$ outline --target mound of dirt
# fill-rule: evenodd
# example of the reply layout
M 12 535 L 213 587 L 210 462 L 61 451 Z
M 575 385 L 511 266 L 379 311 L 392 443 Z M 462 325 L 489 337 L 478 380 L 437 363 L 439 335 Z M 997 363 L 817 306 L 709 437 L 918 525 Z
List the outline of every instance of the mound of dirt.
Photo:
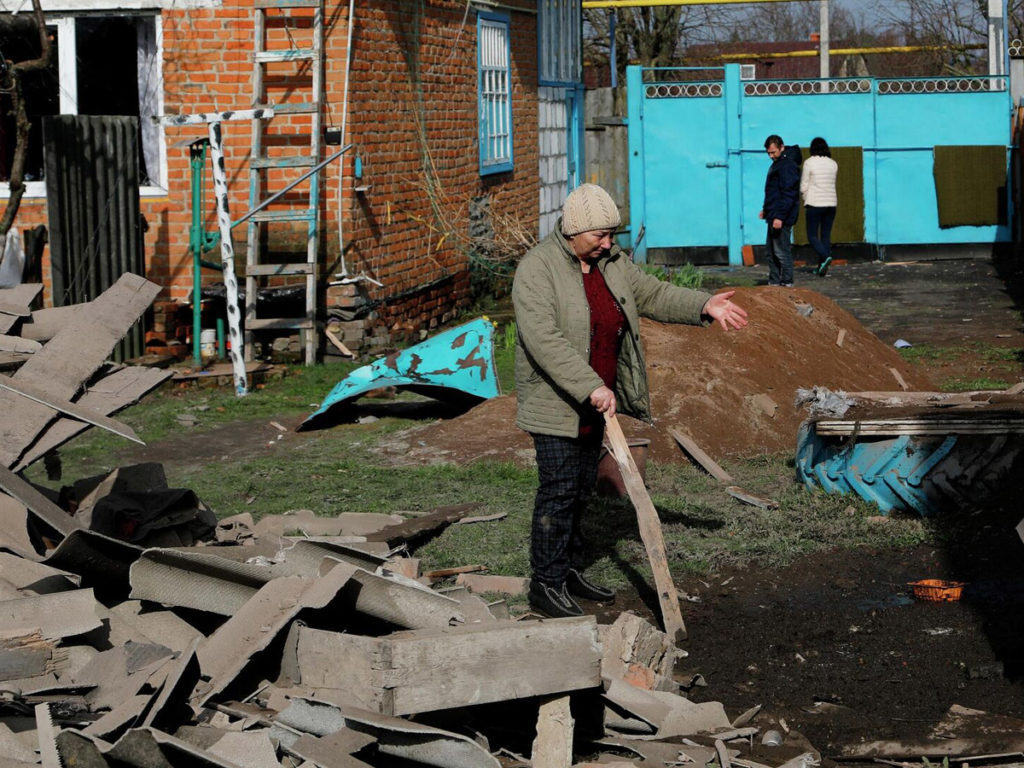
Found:
M 894 368 L 911 390 L 930 390 L 934 386 L 848 313 L 826 297 L 810 289 L 766 287 L 738 288 L 734 300 L 749 313 L 749 325 L 741 331 L 724 332 L 718 325 L 705 328 L 643 321 L 641 331 L 646 351 L 654 421 L 651 425 L 629 418 L 621 419 L 626 437 L 650 439 L 650 460 L 664 462 L 687 460 L 667 430 L 673 427 L 691 436 L 710 456 L 749 456 L 795 450 L 797 430 L 806 413 L 794 406 L 796 389 L 819 386 L 851 392 L 900 390 Z M 403 432 L 381 446 L 381 453 L 395 461 L 465 463 L 482 458 L 532 463 L 532 440 L 515 426 L 515 395 L 491 399 L 461 416 Z

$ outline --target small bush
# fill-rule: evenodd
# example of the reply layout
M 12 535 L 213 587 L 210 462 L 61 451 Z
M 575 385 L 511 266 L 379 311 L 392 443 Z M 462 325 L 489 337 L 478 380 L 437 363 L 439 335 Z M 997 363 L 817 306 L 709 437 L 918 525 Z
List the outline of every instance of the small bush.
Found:
M 669 267 L 645 265 L 641 267 L 645 272 L 659 279 L 670 283 L 676 286 L 697 290 L 702 287 L 704 279 L 704 273 L 692 264 L 688 263 L 680 267 Z

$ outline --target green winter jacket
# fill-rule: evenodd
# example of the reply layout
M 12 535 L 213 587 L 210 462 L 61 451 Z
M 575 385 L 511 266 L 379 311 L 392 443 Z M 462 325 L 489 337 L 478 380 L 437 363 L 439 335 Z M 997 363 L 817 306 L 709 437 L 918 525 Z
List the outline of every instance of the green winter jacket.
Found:
M 590 407 L 589 395 L 604 384 L 589 364 L 590 311 L 583 284 L 581 264 L 561 232 L 560 219 L 554 231 L 526 254 L 516 270 L 512 292 L 518 332 L 515 365 L 517 400 L 517 426 L 531 433 L 577 437 L 581 412 Z M 701 311 L 711 294 L 671 285 L 641 271 L 617 245 L 597 262 L 607 285 L 624 312 L 627 324 L 618 361 L 616 388 L 617 411 L 650 422 L 650 402 L 639 322 L 641 315 L 664 322 L 702 324 Z

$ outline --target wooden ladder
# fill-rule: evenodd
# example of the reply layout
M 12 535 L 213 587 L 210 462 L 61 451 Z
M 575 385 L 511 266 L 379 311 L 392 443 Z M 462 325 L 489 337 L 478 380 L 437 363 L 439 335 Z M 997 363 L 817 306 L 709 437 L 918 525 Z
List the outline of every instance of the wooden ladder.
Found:
M 323 0 L 254 0 L 254 52 L 253 71 L 254 107 L 272 107 L 274 120 L 253 120 L 250 168 L 250 210 L 272 194 L 271 184 L 280 188 L 318 164 L 322 150 L 323 52 Z M 318 345 L 317 318 L 319 173 L 313 173 L 308 179 L 249 219 L 247 235 L 245 341 L 246 359 L 252 359 L 254 333 L 297 329 L 303 341 L 306 365 L 315 363 Z M 305 286 L 305 313 L 303 317 L 258 317 L 256 293 L 274 277 L 277 284 L 297 284 L 296 276 L 302 276 Z M 286 235 L 300 231 L 305 222 L 305 262 L 290 256 L 284 260 L 268 253 L 271 229 L 284 230 Z M 283 94 L 276 104 L 271 92 Z

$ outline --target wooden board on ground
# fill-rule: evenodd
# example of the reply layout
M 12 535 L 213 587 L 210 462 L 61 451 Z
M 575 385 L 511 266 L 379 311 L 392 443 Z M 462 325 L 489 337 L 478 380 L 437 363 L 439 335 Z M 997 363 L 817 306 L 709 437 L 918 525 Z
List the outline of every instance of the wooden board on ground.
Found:
M 601 652 L 595 617 L 587 616 L 577 618 L 458 626 L 442 629 L 401 632 L 382 637 L 370 637 L 299 627 L 295 649 L 302 687 L 343 691 L 368 709 L 389 715 L 403 715 L 594 688 L 600 684 Z
M 668 431 L 684 451 L 706 471 L 725 485 L 733 485 L 734 481 L 731 475 L 723 469 L 700 448 L 694 440 L 679 430 L 673 428 Z
M 639 530 L 651 564 L 665 631 L 675 641 L 687 638 L 687 633 L 681 614 L 677 592 L 669 570 L 662 531 L 657 512 L 648 494 L 642 477 L 637 468 L 625 437 L 615 417 L 606 415 L 607 436 L 611 449 L 611 453 L 617 464 L 628 494 L 636 510 Z

